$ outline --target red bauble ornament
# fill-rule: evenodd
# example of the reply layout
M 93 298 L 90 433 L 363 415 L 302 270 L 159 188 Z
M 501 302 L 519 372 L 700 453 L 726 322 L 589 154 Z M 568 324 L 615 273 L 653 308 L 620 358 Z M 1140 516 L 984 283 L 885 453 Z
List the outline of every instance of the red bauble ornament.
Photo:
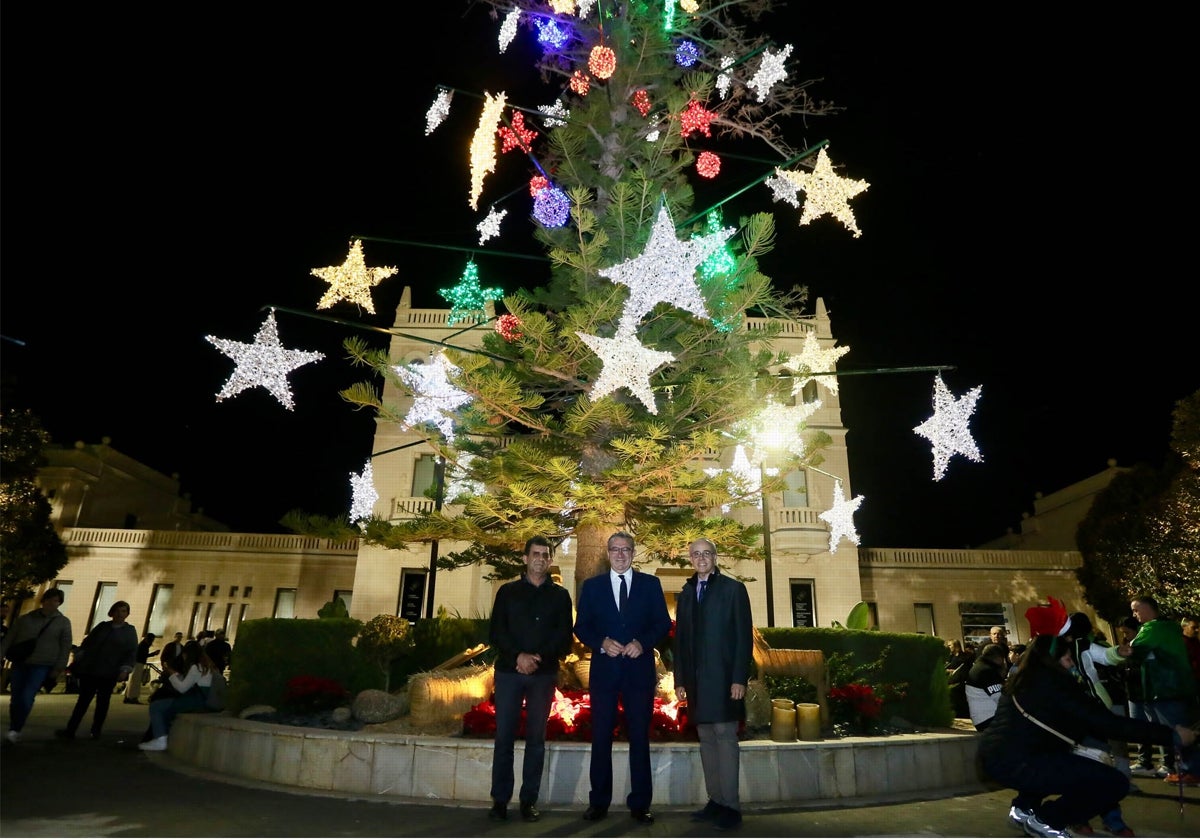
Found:
M 645 89 L 639 89 L 633 96 L 631 101 L 634 106 L 644 118 L 647 115 L 651 107 L 651 102 L 648 93 Z
M 581 96 L 586 96 L 590 88 L 590 77 L 577 69 L 570 80 L 570 88 L 576 93 Z
M 590 72 L 599 79 L 603 80 L 611 77 L 615 69 L 616 61 L 616 56 L 613 50 L 603 45 L 598 45 L 591 50 L 588 64 Z
M 497 318 L 495 324 L 495 331 L 505 340 L 511 342 L 522 338 L 523 334 L 520 330 L 521 325 L 519 319 L 515 316 L 511 314 L 504 314 Z
M 709 151 L 704 151 L 698 157 L 696 164 L 697 172 L 703 177 L 711 179 L 716 177 L 720 170 L 721 166 L 721 162 L 719 156 Z

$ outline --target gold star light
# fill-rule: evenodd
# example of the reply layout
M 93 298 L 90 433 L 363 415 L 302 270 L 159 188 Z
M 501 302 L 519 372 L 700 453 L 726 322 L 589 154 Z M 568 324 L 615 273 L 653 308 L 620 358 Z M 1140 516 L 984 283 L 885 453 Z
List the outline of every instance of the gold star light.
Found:
M 237 364 L 235 370 L 216 397 L 218 402 L 253 387 L 260 386 L 265 388 L 288 410 L 294 410 L 293 398 L 287 378 L 289 372 L 304 365 L 324 358 L 323 353 L 312 351 L 290 350 L 283 347 L 279 339 L 275 317 L 273 309 L 260 327 L 252 344 L 207 335 L 206 339 Z
M 861 234 L 848 201 L 866 190 L 870 187 L 867 181 L 844 178 L 835 173 L 826 153 L 826 148 L 821 148 L 813 172 L 776 170 L 807 193 L 799 224 L 806 225 L 815 219 L 827 214 L 833 216 L 858 238 Z
M 857 496 L 848 501 L 845 499 L 842 482 L 836 479 L 833 493 L 834 499 L 832 508 L 820 514 L 818 518 L 830 524 L 831 531 L 830 535 L 829 550 L 831 554 L 836 553 L 838 544 L 843 536 L 854 545 L 859 545 L 860 539 L 853 524 L 853 515 L 866 497 Z
M 318 309 L 330 308 L 336 302 L 343 299 L 360 305 L 368 312 L 374 314 L 375 310 L 369 289 L 383 280 L 396 274 L 398 270 L 395 266 L 368 268 L 365 263 L 361 240 L 354 240 L 351 244 L 348 256 L 342 265 L 311 269 L 311 274 L 328 282 L 330 286 L 317 304 Z
M 706 306 L 695 279 L 696 269 L 735 233 L 735 228 L 730 227 L 683 242 L 676 238 L 675 226 L 665 205 L 660 210 L 649 240 L 641 255 L 598 272 L 601 276 L 629 287 L 630 293 L 622 315 L 619 330 L 632 332 L 643 316 L 661 302 L 683 309 L 701 318 L 708 318 Z
M 808 370 L 811 374 L 835 372 L 837 360 L 851 349 L 847 346 L 840 347 L 834 346 L 823 350 L 814 329 L 807 334 L 802 351 L 796 358 L 796 362 Z M 792 395 L 798 395 L 808 381 L 815 380 L 834 394 L 838 393 L 838 380 L 836 375 L 810 375 L 808 376 L 797 376 L 793 381 Z
M 576 333 L 581 340 L 603 360 L 603 366 L 600 376 L 593 382 L 590 398 L 595 401 L 621 387 L 625 387 L 642 402 L 650 413 L 657 414 L 657 409 L 648 377 L 660 366 L 675 359 L 671 353 L 653 350 L 642 345 L 632 330 L 621 327 L 613 338 L 606 338 L 580 333 Z
M 940 480 L 944 476 L 950 457 L 960 453 L 974 462 L 982 462 L 982 457 L 971 435 L 968 424 L 981 392 L 981 385 L 969 390 L 961 399 L 956 399 L 945 385 L 939 373 L 935 378 L 934 397 L 934 415 L 912 430 L 933 443 L 934 481 Z

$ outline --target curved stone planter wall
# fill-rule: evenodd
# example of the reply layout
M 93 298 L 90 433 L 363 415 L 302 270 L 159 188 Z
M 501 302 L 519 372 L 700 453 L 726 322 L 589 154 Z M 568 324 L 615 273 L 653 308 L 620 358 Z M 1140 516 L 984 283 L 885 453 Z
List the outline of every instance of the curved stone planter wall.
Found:
M 273 725 L 218 715 L 186 714 L 174 720 L 169 741 L 170 757 L 198 769 L 217 773 L 228 781 L 260 782 L 324 793 L 446 801 L 464 804 L 488 805 L 493 747 L 491 740 L 335 731 Z M 764 739 L 741 742 L 741 793 L 744 806 L 764 807 L 865 798 L 924 794 L 923 798 L 944 797 L 981 789 L 974 767 L 976 736 L 971 732 L 944 730 L 934 733 L 876 738 L 852 738 L 815 742 L 778 743 Z M 699 806 L 707 801 L 697 743 L 655 743 L 652 748 L 655 806 Z M 549 742 L 540 804 L 586 806 L 590 784 L 588 778 L 589 744 L 576 742 Z M 627 744 L 614 744 L 614 801 L 618 806 L 628 787 Z M 519 781 L 523 744 L 516 742 L 516 773 Z

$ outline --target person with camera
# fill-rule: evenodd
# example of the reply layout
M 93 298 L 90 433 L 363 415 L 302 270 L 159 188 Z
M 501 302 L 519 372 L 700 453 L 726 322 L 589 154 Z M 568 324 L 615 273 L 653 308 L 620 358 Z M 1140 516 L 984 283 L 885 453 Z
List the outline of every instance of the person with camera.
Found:
M 48 679 L 56 680 L 66 668 L 72 644 L 72 634 L 70 620 L 58 610 L 65 599 L 63 591 L 56 587 L 44 591 L 39 608 L 19 617 L 3 640 L 3 657 L 13 663 L 10 678 L 10 728 L 5 739 L 14 744 L 21 740 L 21 731 L 31 712 L 37 695 Z

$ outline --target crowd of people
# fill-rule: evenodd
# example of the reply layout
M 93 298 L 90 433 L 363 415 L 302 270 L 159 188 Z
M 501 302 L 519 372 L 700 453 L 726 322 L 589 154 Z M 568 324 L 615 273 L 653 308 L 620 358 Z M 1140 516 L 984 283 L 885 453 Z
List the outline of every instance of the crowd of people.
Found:
M 1057 599 L 1026 611 L 1032 641 L 1013 658 L 1003 627 L 993 627 L 989 639 L 973 662 L 962 661 L 963 645 L 948 645 L 947 670 L 951 684 L 961 686 L 966 714 L 980 733 L 979 754 L 981 771 L 990 781 L 1015 790 L 1007 818 L 1014 826 L 1035 837 L 1095 836 L 1090 820 L 1099 818 L 1106 832 L 1117 837 L 1135 836 L 1122 816 L 1121 799 L 1137 789 L 1133 775 L 1163 778 L 1172 785 L 1200 785 L 1193 725 L 1200 719 L 1200 662 L 1193 656 L 1196 621 L 1187 617 L 1181 622 L 1162 617 L 1154 597 L 1140 594 L 1130 601 L 1131 616 L 1117 623 L 1117 644 L 1110 644 L 1082 611 L 1070 615 Z M 1155 749 L 1161 749 L 1162 771 L 1154 765 Z M 1137 763 L 1130 764 L 1131 750 L 1137 753 Z
M 0 655 L 5 660 L 10 701 L 10 727 L 5 739 L 14 745 L 21 741 L 21 734 L 39 694 L 52 691 L 65 676 L 67 692 L 78 695 L 66 724 L 54 732 L 58 739 L 72 741 L 94 703 L 89 731 L 91 739 L 100 740 L 113 696 L 123 683 L 123 703 L 139 704 L 142 687 L 149 682 L 149 657 L 159 653 L 161 678 L 148 703 L 150 724 L 139 748 L 165 751 L 170 723 L 181 712 L 213 707 L 208 698 L 214 681 L 223 680 L 233 652 L 223 629 L 201 632 L 196 639 L 185 641 L 181 631 L 159 651 L 151 649 L 158 636 L 147 631 L 139 641 L 136 630 L 129 622 L 131 607 L 127 601 L 117 601 L 107 610 L 108 620 L 97 623 L 76 646 L 70 620 L 60 611 L 66 594 L 57 587 L 44 591 L 38 608 L 19 617 L 9 628 L 6 620 L 0 638 Z

